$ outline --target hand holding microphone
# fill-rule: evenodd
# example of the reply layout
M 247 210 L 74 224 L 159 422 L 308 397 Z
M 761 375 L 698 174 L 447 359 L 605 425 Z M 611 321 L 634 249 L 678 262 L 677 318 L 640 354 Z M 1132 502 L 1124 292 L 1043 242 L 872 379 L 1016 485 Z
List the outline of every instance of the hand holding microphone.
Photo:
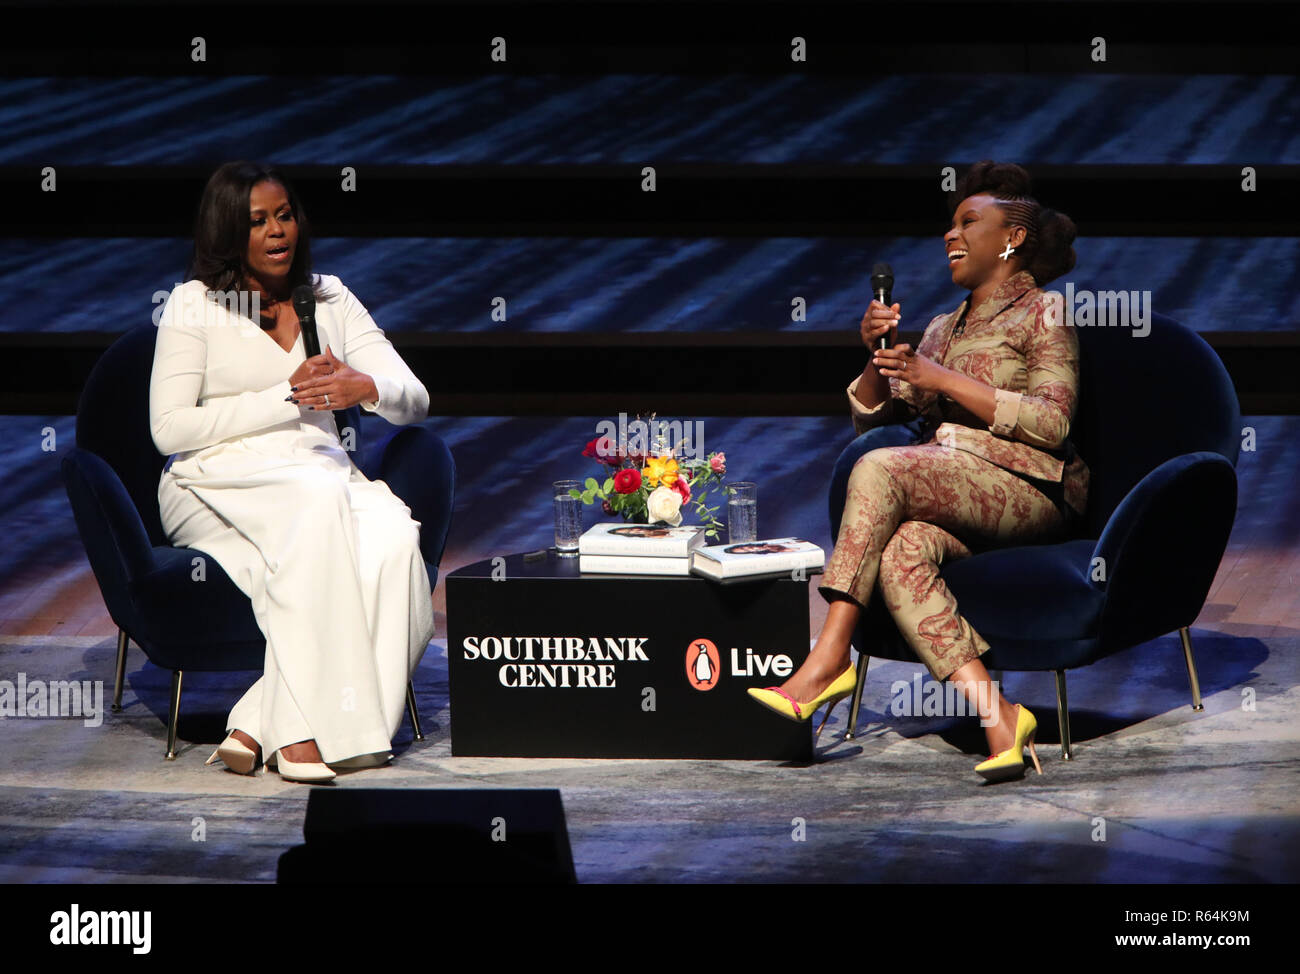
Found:
M 859 326 L 861 338 L 865 346 L 871 350 L 871 358 L 859 378 L 854 395 L 863 406 L 873 410 L 891 396 L 891 387 L 886 375 L 880 371 L 876 356 L 896 342 L 900 305 L 891 303 L 893 280 L 892 270 L 888 264 L 878 263 L 873 268 L 871 283 L 874 296 Z
M 897 324 L 901 319 L 899 303 L 891 303 L 894 280 L 892 270 L 888 264 L 878 262 L 873 269 L 871 284 L 875 296 L 863 318 L 860 329 L 864 344 L 873 349 L 870 365 L 880 380 L 898 378 L 923 391 L 939 389 L 947 370 L 919 354 L 909 344 L 897 345 Z
M 328 358 L 321 353 L 318 333 L 314 317 L 315 305 L 315 296 L 310 285 L 302 285 L 294 288 L 292 295 L 292 305 L 298 319 L 306 357 L 305 361 L 299 365 L 290 378 L 290 384 L 296 389 L 304 384 L 307 380 L 326 377 L 333 374 L 335 368 Z M 297 401 L 293 393 L 285 401 Z
M 872 300 L 860 324 L 860 330 L 863 343 L 874 351 L 892 346 L 897 342 L 897 324 L 900 318 L 899 312 L 900 306 L 897 302 L 891 308 L 876 300 Z
M 337 359 L 328 344 L 323 354 L 320 349 L 319 336 L 314 316 L 315 296 L 310 285 L 301 285 L 294 289 L 292 297 L 293 307 L 298 318 L 307 357 L 290 378 L 293 389 L 287 400 L 314 410 L 335 410 L 344 409 L 361 402 L 371 402 L 378 398 L 377 388 L 371 377 L 354 369 Z
M 892 269 L 887 263 L 878 263 L 874 266 L 871 281 L 874 297 L 860 324 L 860 331 L 864 344 L 873 350 L 889 348 L 897 342 L 897 324 L 900 319 L 900 304 L 894 303 L 891 307 L 892 289 L 894 281 Z

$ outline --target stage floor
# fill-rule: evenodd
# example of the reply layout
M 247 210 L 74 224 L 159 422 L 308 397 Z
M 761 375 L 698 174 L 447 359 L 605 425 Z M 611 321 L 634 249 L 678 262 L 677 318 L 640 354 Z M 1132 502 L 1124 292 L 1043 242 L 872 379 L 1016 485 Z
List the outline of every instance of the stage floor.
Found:
M 873 660 L 857 740 L 843 741 L 848 704 L 841 704 L 812 766 L 759 762 L 471 759 L 450 757 L 444 618 L 415 679 L 427 740 L 412 745 L 408 725 L 399 732 L 392 766 L 339 777 L 335 788 L 558 787 L 562 792 L 579 881 L 1132 882 L 1294 881 L 1300 874 L 1300 655 L 1300 504 L 1295 489 L 1300 417 L 1248 417 L 1260 448 L 1240 461 L 1241 501 L 1236 527 L 1208 602 L 1192 630 L 1206 710 L 1194 713 L 1176 634 L 1069 674 L 1075 760 L 1060 760 L 1051 674 L 1004 674 L 1007 695 L 1028 705 L 1039 717 L 1044 776 L 988 787 L 970 770 L 983 756 L 983 735 L 969 719 L 899 717 L 888 714 L 892 682 L 912 679 L 916 666 Z M 178 760 L 163 762 L 169 676 L 131 648 L 123 712 L 91 727 L 76 718 L 6 718 L 0 727 L 0 881 L 270 882 L 282 851 L 300 842 L 308 788 L 271 776 L 242 777 L 202 764 L 222 735 L 225 714 L 253 677 L 245 674 L 187 674 Z M 84 558 L 58 474 L 59 453 L 39 450 L 42 427 L 54 426 L 61 449 L 74 442 L 70 417 L 0 417 L 5 550 L 0 568 L 0 678 L 103 680 L 110 697 L 115 633 Z M 587 475 L 578 453 L 592 424 L 585 420 L 429 420 L 453 447 L 459 467 L 457 515 L 442 572 L 475 560 L 544 544 L 549 512 L 518 504 L 520 492 L 566 475 Z M 727 449 L 734 473 L 768 486 L 760 501 L 760 534 L 797 534 L 828 545 L 824 477 L 846 436 L 847 420 L 709 420 L 718 449 Z M 825 610 L 813 592 L 814 632 Z

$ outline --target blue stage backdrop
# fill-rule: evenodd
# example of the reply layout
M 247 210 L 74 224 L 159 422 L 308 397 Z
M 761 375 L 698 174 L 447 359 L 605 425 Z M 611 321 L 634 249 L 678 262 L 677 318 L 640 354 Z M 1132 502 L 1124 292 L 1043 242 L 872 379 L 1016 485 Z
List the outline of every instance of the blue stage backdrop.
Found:
M 877 78 L 630 75 L 453 77 L 0 78 L 0 166 L 212 167 L 231 158 L 256 158 L 283 165 L 623 165 L 709 163 L 763 166 L 790 164 L 939 165 L 991 156 L 1033 166 L 1126 165 L 1293 165 L 1300 161 L 1300 134 L 1284 123 L 1300 100 L 1300 79 L 1281 76 L 1075 75 L 993 74 Z M 502 237 L 318 238 L 316 269 L 341 276 L 387 331 L 654 332 L 853 330 L 869 298 L 866 280 L 874 260 L 891 260 L 911 328 L 956 305 L 962 295 L 948 282 L 937 222 L 930 237 L 883 237 L 864 224 L 861 238 Z M 1078 266 L 1057 287 L 1150 292 L 1151 307 L 1205 331 L 1286 331 L 1300 328 L 1300 283 L 1290 270 L 1300 257 L 1300 237 L 1090 237 L 1085 213 L 1072 213 L 1079 225 Z M 181 238 L 59 239 L 0 238 L 0 286 L 10 297 L 0 316 L 3 332 L 122 331 L 147 319 L 153 296 L 184 277 L 190 242 Z M 497 295 L 508 299 L 508 321 L 492 321 L 489 302 Z M 808 302 L 805 321 L 790 318 L 794 295 Z

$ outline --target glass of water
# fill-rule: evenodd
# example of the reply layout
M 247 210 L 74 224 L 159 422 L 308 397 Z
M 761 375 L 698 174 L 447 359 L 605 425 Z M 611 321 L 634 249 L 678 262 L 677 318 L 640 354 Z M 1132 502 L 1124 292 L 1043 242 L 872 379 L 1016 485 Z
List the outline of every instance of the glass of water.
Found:
M 553 498 L 555 525 L 555 546 L 560 557 L 573 557 L 578 555 L 579 541 L 582 531 L 582 501 L 580 497 L 571 496 L 570 491 L 575 490 L 581 491 L 583 485 L 577 480 L 562 480 L 553 483 Z
M 731 544 L 757 541 L 757 488 L 754 482 L 737 482 L 729 485 L 728 504 L 728 536 Z

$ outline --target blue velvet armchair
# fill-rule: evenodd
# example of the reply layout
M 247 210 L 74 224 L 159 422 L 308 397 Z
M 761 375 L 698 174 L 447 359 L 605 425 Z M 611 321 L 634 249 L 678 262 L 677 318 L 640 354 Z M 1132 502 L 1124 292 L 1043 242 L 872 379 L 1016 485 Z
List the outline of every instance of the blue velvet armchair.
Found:
M 1202 608 L 1225 549 L 1237 509 L 1236 467 L 1241 433 L 1240 407 L 1231 380 L 1215 352 L 1189 328 L 1163 315 L 1152 315 L 1149 334 L 1137 338 L 1132 328 L 1080 327 L 1080 397 L 1070 435 L 1091 473 L 1087 512 L 1074 537 L 1057 543 L 985 551 L 941 567 L 941 575 L 958 602 L 961 613 L 991 645 L 983 660 L 990 670 L 1055 671 L 1063 759 L 1072 758 L 1065 673 L 1178 629 L 1188 670 L 1194 710 L 1202 706 L 1189 629 Z M 864 613 L 853 641 L 860 655 L 847 737 L 854 736 L 869 656 L 919 662 L 877 597 Z M 855 439 L 837 459 L 828 498 L 833 537 L 838 535 L 849 475 L 856 461 L 872 449 L 913 443 L 919 426 L 901 424 L 873 429 Z
M 157 492 L 165 457 L 157 453 L 149 427 L 149 392 L 156 328 L 150 324 L 131 329 L 104 352 L 90 373 L 78 404 L 76 446 L 62 462 L 61 473 L 88 559 L 118 633 L 113 712 L 120 712 L 128 639 L 134 639 L 152 663 L 172 671 L 166 759 L 174 760 L 183 671 L 262 670 L 267 646 L 248 599 L 215 560 L 208 558 L 207 581 L 199 588 L 190 582 L 194 549 L 172 547 L 162 529 Z M 356 406 L 333 413 L 346 447 L 354 448 L 357 465 L 368 478 L 384 480 L 421 524 L 420 547 L 433 586 L 448 534 L 454 499 L 455 464 L 447 446 L 435 433 L 421 426 L 394 427 L 376 416 L 364 422 L 375 441 L 362 449 L 362 411 Z M 415 740 L 423 740 L 413 688 L 408 682 L 407 701 Z

